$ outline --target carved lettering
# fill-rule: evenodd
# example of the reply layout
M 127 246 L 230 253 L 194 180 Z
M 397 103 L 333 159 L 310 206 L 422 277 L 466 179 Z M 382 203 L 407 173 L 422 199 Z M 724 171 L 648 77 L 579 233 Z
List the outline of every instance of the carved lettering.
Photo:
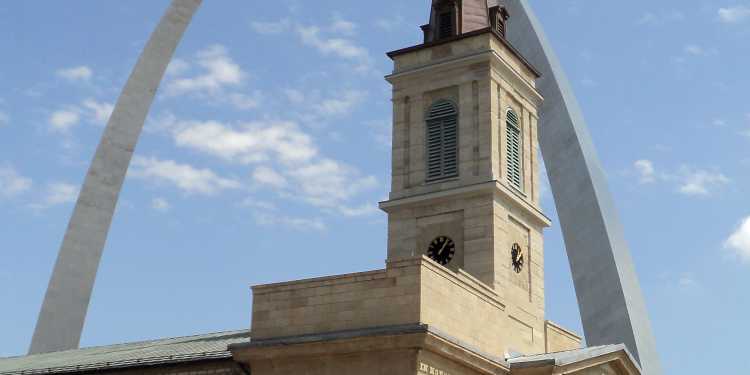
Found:
M 423 362 L 420 362 L 419 366 L 419 370 L 424 373 L 430 375 L 451 375 L 449 372 L 439 369 L 433 366 Z

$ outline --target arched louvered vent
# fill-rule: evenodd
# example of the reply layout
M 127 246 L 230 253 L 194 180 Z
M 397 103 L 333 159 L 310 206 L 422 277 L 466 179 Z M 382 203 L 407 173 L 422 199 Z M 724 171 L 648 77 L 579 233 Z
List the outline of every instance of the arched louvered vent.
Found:
M 507 170 L 508 180 L 511 186 L 521 190 L 523 186 L 522 158 L 522 144 L 520 120 L 517 114 L 512 110 L 508 110 L 506 117 L 507 149 Z
M 450 102 L 446 100 L 441 100 L 433 104 L 428 114 L 426 121 L 426 139 L 427 181 L 429 182 L 458 176 L 458 114 L 454 105 Z

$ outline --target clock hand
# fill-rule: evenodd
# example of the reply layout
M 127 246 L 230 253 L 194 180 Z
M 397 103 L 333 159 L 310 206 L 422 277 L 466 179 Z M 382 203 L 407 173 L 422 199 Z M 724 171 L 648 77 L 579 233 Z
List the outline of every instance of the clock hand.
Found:
M 438 253 L 438 256 L 442 256 L 444 250 L 445 250 L 448 243 L 448 241 L 446 240 Z

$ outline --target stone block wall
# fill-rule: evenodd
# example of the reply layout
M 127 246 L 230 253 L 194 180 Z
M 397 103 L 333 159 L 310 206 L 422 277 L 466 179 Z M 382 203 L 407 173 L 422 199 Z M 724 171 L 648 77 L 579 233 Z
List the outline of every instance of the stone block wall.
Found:
M 426 258 L 422 263 L 423 272 L 421 274 L 420 322 L 435 327 L 446 334 L 464 343 L 468 346 L 479 350 L 492 356 L 503 357 L 507 349 L 507 345 L 514 333 L 508 330 L 507 319 L 505 313 L 505 306 L 501 303 L 497 294 L 491 289 L 463 271 L 456 273 L 449 271 Z
M 318 375 L 347 375 L 351 374 L 364 375 L 394 375 L 398 374 L 409 375 L 416 374 L 415 365 L 416 350 L 410 351 L 403 350 L 399 351 L 374 351 L 346 354 L 316 355 L 314 356 L 256 360 L 252 364 L 253 375 L 299 375 L 303 374 Z
M 574 333 L 550 321 L 546 321 L 545 326 L 545 332 L 546 352 L 551 353 L 572 350 L 581 348 L 582 344 L 582 338 Z
M 253 287 L 252 339 L 260 339 L 393 325 L 419 322 L 419 299 L 418 268 L 396 266 L 383 270 Z
M 473 348 L 498 356 L 505 354 L 507 338 L 514 334 L 507 329 L 503 305 L 494 291 L 463 271 L 453 272 L 424 257 L 389 261 L 386 270 L 253 287 L 254 297 L 252 324 L 253 340 L 361 329 L 384 326 L 420 323 L 430 325 Z

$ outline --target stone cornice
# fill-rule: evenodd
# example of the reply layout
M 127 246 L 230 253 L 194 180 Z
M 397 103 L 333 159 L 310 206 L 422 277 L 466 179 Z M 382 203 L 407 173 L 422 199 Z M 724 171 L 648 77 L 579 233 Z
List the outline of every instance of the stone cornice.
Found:
M 394 84 L 400 80 L 415 77 L 434 74 L 436 70 L 450 69 L 475 64 L 481 62 L 486 62 L 491 64 L 493 71 L 502 77 L 526 98 L 529 98 L 536 107 L 540 106 L 544 99 L 532 83 L 523 77 L 523 75 L 510 65 L 497 51 L 492 48 L 487 48 L 462 55 L 439 60 L 424 65 L 408 68 L 394 73 L 385 77 L 388 82 Z
M 503 198 L 517 207 L 523 209 L 536 224 L 545 227 L 551 226 L 551 220 L 535 206 L 522 198 L 500 182 L 496 180 L 492 180 L 486 182 L 459 187 L 452 189 L 428 193 L 392 200 L 381 202 L 379 204 L 380 209 L 389 213 L 398 208 L 411 207 L 429 204 L 446 199 L 453 199 L 472 196 L 484 193 L 493 192 L 499 197 Z

